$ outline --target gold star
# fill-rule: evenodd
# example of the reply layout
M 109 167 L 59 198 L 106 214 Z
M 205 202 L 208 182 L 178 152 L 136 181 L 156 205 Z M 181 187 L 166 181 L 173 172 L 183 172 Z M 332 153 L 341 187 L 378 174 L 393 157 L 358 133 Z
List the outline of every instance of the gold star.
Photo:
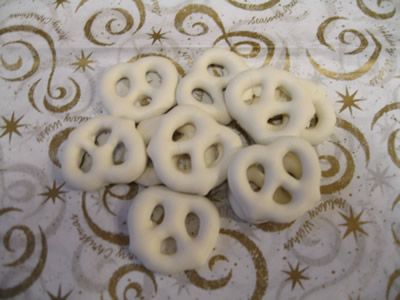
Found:
M 336 102 L 343 103 L 341 108 L 339 112 L 341 112 L 346 109 L 348 108 L 352 116 L 353 111 L 352 110 L 353 106 L 354 107 L 360 110 L 362 110 L 358 105 L 356 102 L 362 101 L 366 99 L 356 99 L 355 97 L 358 91 L 357 89 L 354 93 L 353 92 L 350 96 L 347 86 L 345 94 L 338 92 L 336 93 L 343 99 Z
M 293 290 L 298 282 L 298 284 L 299 284 L 302 289 L 304 289 L 303 285 L 301 281 L 302 280 L 309 280 L 310 278 L 304 275 L 304 271 L 308 269 L 308 267 L 306 267 L 300 270 L 299 265 L 299 263 L 298 262 L 295 268 L 288 262 L 289 267 L 290 269 L 289 271 L 283 270 L 282 272 L 286 273 L 288 276 L 288 278 L 284 281 L 289 281 L 289 279 L 292 283 L 292 285 L 291 289 Z
M 3 132 L 0 136 L 1 137 L 5 136 L 7 133 L 9 136 L 9 143 L 11 140 L 13 132 L 14 133 L 20 136 L 22 136 L 20 132 L 19 131 L 19 127 L 27 126 L 25 125 L 27 124 L 19 124 L 19 123 L 24 116 L 22 115 L 20 118 L 16 119 L 15 120 L 15 115 L 13 111 L 11 118 L 12 119 L 8 119 L 3 116 L 2 117 L 4 123 L 5 124 L 0 127 L 3 128 Z
M 63 183 L 59 186 L 56 185 L 56 181 L 53 181 L 53 183 L 52 187 L 46 186 L 47 189 L 48 190 L 38 195 L 45 197 L 46 197 L 42 204 L 47 202 L 48 200 L 52 200 L 54 205 L 57 199 L 59 199 L 64 202 L 65 202 L 64 198 L 61 196 L 67 192 L 60 189 L 65 185 L 65 182 Z
M 342 238 L 344 239 L 351 233 L 353 233 L 355 239 L 357 240 L 358 236 L 357 237 L 357 233 L 368 235 L 368 233 L 362 228 L 362 224 L 363 225 L 371 222 L 367 221 L 361 221 L 360 219 L 363 213 L 363 211 L 362 211 L 357 215 L 355 216 L 351 207 L 350 208 L 350 216 L 348 216 L 340 212 L 339 212 L 341 216 L 345 219 L 346 223 L 339 224 L 339 226 L 344 226 L 346 227 L 346 231 L 343 236 Z
M 152 45 L 157 41 L 161 43 L 162 41 L 162 39 L 168 39 L 165 36 L 167 32 L 162 33 L 161 30 L 162 30 L 161 28 L 157 31 L 154 30 L 154 28 L 152 28 L 152 33 L 146 33 L 149 37 L 149 39 L 152 39 Z
M 81 55 L 80 57 L 76 56 L 74 57 L 78 60 L 75 62 L 70 64 L 77 67 L 76 68 L 74 71 L 74 72 L 80 69 L 84 72 L 86 71 L 86 68 L 93 70 L 95 69 L 89 65 L 95 62 L 95 61 L 91 59 L 90 58 L 92 54 L 92 52 L 88 55 L 86 57 L 82 49 L 81 51 Z
M 56 9 L 61 5 L 63 8 L 65 3 L 69 3 L 69 0 L 56 0 L 54 1 L 56 2 L 52 3 L 56 5 Z
M 56 296 L 52 294 L 48 291 L 46 291 L 49 296 L 51 300 L 66 300 L 72 292 L 72 290 L 71 290 L 66 294 L 62 296 L 61 293 L 62 293 L 61 289 L 61 285 L 59 285 L 58 292 L 57 291 L 57 296 Z

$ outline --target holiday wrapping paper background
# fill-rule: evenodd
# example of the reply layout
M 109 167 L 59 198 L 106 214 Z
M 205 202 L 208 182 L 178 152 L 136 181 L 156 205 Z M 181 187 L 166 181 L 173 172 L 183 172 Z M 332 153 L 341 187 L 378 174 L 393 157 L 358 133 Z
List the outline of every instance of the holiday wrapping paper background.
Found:
M 399 130 L 400 70 L 398 66 L 400 37 L 400 2 L 395 0 L 329 0 L 321 1 L 289 0 L 249 1 L 241 0 L 212 1 L 70 0 L 10 0 L 0 2 L 0 298 L 37 299 L 129 299 L 136 297 L 162 299 L 333 299 L 398 299 L 400 295 L 400 249 Z M 228 48 L 242 55 L 251 66 L 271 65 L 326 85 L 337 115 L 337 123 L 333 136 L 317 147 L 323 172 L 321 185 L 322 199 L 318 206 L 291 224 L 268 223 L 252 226 L 238 220 L 233 214 L 226 199 L 226 185 L 210 192 L 209 197 L 219 209 L 222 222 L 219 241 L 206 266 L 171 276 L 155 274 L 144 268 L 136 258 L 129 254 L 126 219 L 127 209 L 138 190 L 137 184 L 109 186 L 97 192 L 87 193 L 69 190 L 60 174 L 59 152 L 71 131 L 89 118 L 105 113 L 99 94 L 99 78 L 104 70 L 115 63 L 133 61 L 143 56 L 160 55 L 172 61 L 182 77 L 202 51 L 214 46 Z

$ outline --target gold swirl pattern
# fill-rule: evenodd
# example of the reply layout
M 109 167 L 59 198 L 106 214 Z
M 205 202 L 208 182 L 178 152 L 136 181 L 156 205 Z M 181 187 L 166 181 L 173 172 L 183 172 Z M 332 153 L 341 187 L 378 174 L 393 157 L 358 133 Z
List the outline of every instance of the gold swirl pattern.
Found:
M 82 192 L 82 202 L 81 207 L 83 214 L 84 218 L 88 225 L 95 235 L 103 239 L 104 240 L 116 245 L 122 246 L 126 246 L 129 245 L 129 236 L 122 233 L 114 233 L 107 231 L 103 229 L 97 224 L 94 221 L 90 216 L 87 209 L 86 202 L 86 192 Z
M 45 266 L 48 251 L 47 246 L 47 242 L 46 237 L 39 225 L 41 244 L 41 249 L 38 261 L 29 276 L 27 277 L 19 283 L 11 287 L 0 287 L 0 298 L 9 298 L 14 297 L 22 293 L 34 284 L 34 283 L 40 276 Z M 4 239 L 5 249 L 13 251 L 9 244 L 12 233 L 15 230 L 23 230 L 27 238 L 27 243 L 26 248 L 23 254 L 15 261 L 7 265 L 10 266 L 19 265 L 29 259 L 33 253 L 34 243 L 31 239 L 33 235 L 32 231 L 27 227 L 22 225 L 18 225 L 11 228 L 5 235 Z
M 271 8 L 280 2 L 280 0 L 271 0 L 261 3 L 254 4 L 252 3 L 242 3 L 235 0 L 227 0 L 228 2 L 236 7 L 246 10 L 252 11 L 256 11 L 265 10 Z
M 108 287 L 108 291 L 111 297 L 111 299 L 116 300 L 121 299 L 117 295 L 117 287 L 120 280 L 127 274 L 131 272 L 139 272 L 149 277 L 153 285 L 155 291 L 157 292 L 157 283 L 155 279 L 154 274 L 147 269 L 140 265 L 133 264 L 129 264 L 121 267 L 114 272 L 110 279 Z M 140 284 L 136 282 L 131 282 L 125 286 L 123 294 L 124 298 L 122 299 L 128 299 L 127 292 L 131 289 L 135 290 L 136 294 L 136 298 L 142 297 L 142 288 Z
M 331 142 L 335 145 L 341 150 L 345 157 L 346 161 L 346 167 L 343 174 L 339 179 L 334 182 L 329 184 L 321 185 L 320 189 L 322 194 L 331 194 L 340 190 L 344 189 L 351 181 L 353 177 L 354 173 L 355 166 L 353 158 L 350 152 L 345 147 L 340 144 L 336 142 Z M 322 172 L 323 179 L 329 177 L 334 174 L 338 173 L 331 170 L 338 169 L 339 163 L 336 157 L 332 156 L 324 155 L 319 157 L 321 161 L 322 160 L 327 161 L 331 166 L 326 172 Z
M 11 207 L 4 207 L 6 208 L 1 208 L 0 211 L 0 216 L 4 215 L 10 212 L 21 212 L 23 211 L 19 208 Z
M 44 39 L 49 47 L 51 54 L 51 68 L 48 80 L 47 81 L 47 95 L 54 100 L 62 100 L 66 97 L 67 91 L 65 87 L 61 86 L 56 87 L 57 94 L 55 94 L 52 88 L 52 82 L 56 67 L 57 57 L 54 42 L 50 35 L 41 29 L 28 25 L 14 25 L 6 27 L 0 29 L 0 36 L 10 33 L 23 32 L 31 33 L 39 36 Z M 79 85 L 72 77 L 68 77 L 71 82 L 72 82 L 75 89 L 75 93 L 71 101 L 61 106 L 54 105 L 50 103 L 45 95 L 43 100 L 45 108 L 49 111 L 59 113 L 67 111 L 74 107 L 79 101 L 81 94 Z M 33 75 L 37 71 L 40 60 L 38 58 L 38 54 L 36 50 L 30 50 L 34 62 L 30 71 L 19 77 L 12 79 L 17 80 L 23 80 Z M 29 101 L 33 107 L 35 109 L 40 112 L 35 102 L 34 96 L 35 88 L 41 80 L 40 78 L 31 86 L 28 93 Z M 21 43 L 21 41 L 14 41 L 12 42 L 22 44 L 29 49 L 34 48 L 29 43 L 25 42 Z
M 329 78 L 337 80 L 354 80 L 366 74 L 375 64 L 382 50 L 382 45 L 376 37 L 370 31 L 366 30 L 374 43 L 375 47 L 372 53 L 365 63 L 354 71 L 346 72 L 336 72 L 326 69 L 315 60 L 308 49 L 306 50 L 306 54 L 313 67 L 321 74 Z M 345 37 L 347 34 L 351 34 L 360 41 L 358 47 L 351 51 L 344 53 L 347 54 L 352 55 L 360 53 L 368 46 L 368 39 L 362 33 L 355 29 L 349 29 L 342 31 L 339 35 L 339 41 L 347 45 Z M 347 20 L 347 18 L 338 16 L 334 16 L 327 19 L 319 25 L 317 32 L 317 38 L 321 44 L 334 52 L 334 48 L 326 42 L 325 33 L 327 27 L 335 21 L 340 20 Z
M 3 243 L 5 247 L 9 252 L 13 252 L 16 250 L 11 247 L 10 241 L 13 233 L 16 231 L 21 231 L 24 235 L 26 239 L 26 246 L 24 251 L 19 258 L 11 262 L 4 264 L 4 266 L 10 267 L 14 267 L 22 264 L 32 256 L 35 246 L 35 240 L 34 235 L 30 229 L 27 226 L 23 225 L 16 225 L 8 230 L 4 236 L 3 241 Z
M 386 288 L 386 299 L 389 299 L 390 292 L 395 282 L 400 276 L 400 269 L 396 269 L 389 277 L 388 282 Z M 392 299 L 394 299 L 398 300 L 400 297 L 400 293 L 399 293 Z
M 229 271 L 227 275 L 221 278 L 213 280 L 209 280 L 204 278 L 195 270 L 188 270 L 184 272 L 186 276 L 192 284 L 204 290 L 214 290 L 219 289 L 224 287 L 228 284 L 232 277 L 232 270 Z M 210 271 L 212 271 L 213 267 L 217 261 L 223 261 L 230 262 L 225 256 L 221 255 L 216 255 L 211 257 L 208 264 Z
M 133 62 L 141 58 L 146 57 L 153 56 L 157 56 L 162 57 L 167 59 L 173 63 L 177 70 L 179 75 L 183 77 L 184 75 L 185 77 L 185 71 L 181 65 L 173 59 L 170 57 L 162 53 L 159 53 L 155 52 L 153 53 L 142 53 L 135 56 L 128 60 L 130 61 L 127 62 Z
M 222 234 L 232 238 L 239 242 L 249 253 L 254 265 L 256 272 L 256 281 L 254 290 L 252 296 L 249 298 L 253 300 L 262 299 L 265 294 L 268 284 L 268 275 L 267 264 L 262 252 L 259 249 L 256 244 L 245 235 L 237 231 L 228 229 L 221 229 L 220 232 Z M 184 273 L 188 276 L 191 283 L 198 287 L 205 289 L 210 289 L 210 281 L 203 278 L 194 271 L 192 270 Z
M 394 164 L 399 168 L 400 168 L 400 160 L 398 156 L 397 157 L 395 142 L 397 133 L 400 131 L 400 129 L 397 129 L 391 133 L 389 137 L 387 146 L 389 155 Z
M 392 205 L 391 211 L 392 210 L 393 211 L 397 204 L 400 203 L 400 194 L 398 195 L 397 196 Z
M 48 153 L 50 159 L 53 164 L 59 168 L 61 168 L 61 166 L 60 162 L 58 158 L 58 152 L 60 147 L 68 138 L 69 134 L 76 128 L 74 127 L 68 127 L 64 129 L 55 134 L 52 138 L 49 144 Z
M 32 58 L 33 58 L 33 62 L 31 68 L 24 74 L 20 76 L 12 78 L 8 78 L 3 76 L 0 77 L 3 79 L 9 81 L 22 81 L 32 76 L 37 70 L 40 64 L 40 58 L 38 53 L 36 49 L 29 43 L 25 41 L 21 40 L 16 40 L 18 41 L 13 41 L 5 43 L 1 46 L 4 47 L 8 45 L 17 44 L 19 44 L 25 46 L 29 51 Z M 19 56 L 17 61 L 14 63 L 8 63 L 4 59 L 2 55 L 0 57 L 1 64 L 5 67 L 4 68 L 10 71 L 15 71 L 19 70 L 22 66 L 23 64 L 23 60 L 21 56 Z
M 400 246 L 400 240 L 397 235 L 394 228 L 394 225 L 392 225 L 391 232 L 392 230 L 392 235 L 396 245 L 399 246 Z
M 358 128 L 353 124 L 343 119 L 337 117 L 336 121 L 336 125 L 337 127 L 345 130 L 352 134 L 359 142 L 364 152 L 366 159 L 366 165 L 368 165 L 370 158 L 370 152 L 369 145 L 364 135 L 359 128 Z
M 264 61 L 264 65 L 269 64 L 275 52 L 275 45 L 269 38 L 259 33 L 252 31 L 245 31 L 247 30 L 232 32 L 226 32 L 223 22 L 215 10 L 205 5 L 191 4 L 180 9 L 175 17 L 175 27 L 180 33 L 191 36 L 200 36 L 208 33 L 210 29 L 206 23 L 202 21 L 194 22 L 191 26 L 192 29 L 199 28 L 199 30 L 192 32 L 187 31 L 184 26 L 185 21 L 195 14 L 202 14 L 211 18 L 220 30 L 222 33 L 213 43 L 213 47 L 223 40 L 229 46 L 230 50 L 245 58 L 255 58 L 260 54 L 263 47 L 266 47 L 267 51 Z M 243 41 L 238 41 L 232 44 L 231 38 L 249 38 Z
M 128 189 L 125 194 L 120 195 L 114 192 L 113 191 L 113 187 L 117 186 L 114 184 L 109 185 L 105 187 L 102 197 L 102 202 L 107 211 L 111 214 L 115 216 L 117 215 L 113 212 L 112 212 L 110 208 L 107 200 L 109 195 L 115 198 L 116 199 L 125 201 L 128 200 L 132 200 L 136 195 L 138 191 L 138 185 L 134 182 L 132 182 L 128 184 L 127 183 Z
M 372 10 L 365 4 L 363 0 L 357 0 L 357 5 L 362 12 L 367 15 L 375 19 L 382 20 L 388 19 L 393 17 L 394 16 L 396 12 L 396 8 L 394 6 L 392 10 L 386 13 L 379 13 Z M 376 0 L 378 7 L 381 7 L 381 5 L 383 1 L 381 0 Z
M 394 110 L 400 109 L 400 102 L 396 102 L 386 105 L 383 107 L 375 114 L 371 123 L 371 130 L 373 129 L 377 121 L 385 114 Z
M 122 35 L 128 32 L 132 29 L 134 24 L 134 20 L 131 14 L 126 10 L 122 8 L 113 8 L 110 10 L 117 12 L 122 15 L 125 21 L 125 25 L 119 30 L 113 30 L 113 23 L 118 19 L 114 18 L 110 19 L 105 25 L 105 29 L 107 33 L 113 36 L 118 35 Z M 92 32 L 92 28 L 97 17 L 105 11 L 98 11 L 90 17 L 86 22 L 84 28 L 84 33 L 86 38 L 92 43 L 99 46 L 110 46 L 115 44 L 115 42 L 105 42 L 98 40 Z M 140 19 L 139 23 L 136 29 L 133 34 L 140 30 L 144 24 L 145 18 L 145 8 L 141 0 L 133 0 L 139 13 Z M 77 7 L 77 11 L 83 4 L 82 3 Z

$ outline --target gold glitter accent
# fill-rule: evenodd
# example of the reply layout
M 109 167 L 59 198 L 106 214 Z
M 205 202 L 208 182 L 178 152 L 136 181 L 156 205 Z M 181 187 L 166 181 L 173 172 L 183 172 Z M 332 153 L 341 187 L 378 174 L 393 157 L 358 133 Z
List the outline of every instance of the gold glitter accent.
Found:
M 121 267 L 114 272 L 111 277 L 108 286 L 108 291 L 111 297 L 111 299 L 116 300 L 120 299 L 117 294 L 117 286 L 122 277 L 131 272 L 138 272 L 142 273 L 150 278 L 153 284 L 154 290 L 157 291 L 157 283 L 153 273 L 144 267 L 140 265 L 133 264 L 129 264 Z M 142 292 L 142 288 L 140 284 L 136 282 L 130 282 L 124 289 L 124 299 L 129 299 L 126 297 L 129 289 L 134 289 L 136 292 L 136 296 L 137 298 L 141 297 Z
M 357 233 L 368 235 L 368 233 L 364 230 L 362 226 L 365 224 L 370 223 L 369 221 L 362 221 L 360 220 L 362 215 L 364 211 L 360 211 L 359 215 L 354 215 L 353 210 L 350 206 L 350 215 L 346 215 L 341 212 L 338 213 L 344 218 L 345 221 L 346 222 L 338 225 L 346 227 L 346 230 L 342 238 L 345 239 L 348 235 L 352 233 L 353 234 L 356 241 L 358 237 Z
M 362 12 L 367 15 L 375 19 L 382 20 L 391 18 L 395 15 L 396 11 L 396 10 L 395 6 L 390 12 L 384 13 L 378 13 L 374 11 L 367 7 L 363 0 L 357 0 L 357 5 Z M 381 6 L 382 0 L 377 0 L 378 7 L 379 6 Z M 393 5 L 394 7 L 394 3 L 393 1 Z
M 290 227 L 295 221 L 288 223 L 264 222 L 266 223 L 257 224 L 256 227 L 266 232 L 278 232 L 286 229 Z
M 149 39 L 152 39 L 152 46 L 156 42 L 162 43 L 162 39 L 168 39 L 164 36 L 168 33 L 166 32 L 161 32 L 162 30 L 161 28 L 157 31 L 156 32 L 154 28 L 152 28 L 152 32 L 150 33 L 146 33 L 149 37 Z
M 57 199 L 61 200 L 61 201 L 65 202 L 65 199 L 61 196 L 66 193 L 68 193 L 66 191 L 62 190 L 62 188 L 65 184 L 65 182 L 58 186 L 55 180 L 53 180 L 53 182 L 52 187 L 46 186 L 47 191 L 44 192 L 39 194 L 39 195 L 44 197 L 46 198 L 43 202 L 42 204 L 46 203 L 47 201 L 52 200 L 53 204 L 55 203 Z
M 86 70 L 86 68 L 93 70 L 95 69 L 89 64 L 91 64 L 95 62 L 95 61 L 91 59 L 90 58 L 93 53 L 93 52 L 90 53 L 86 56 L 83 51 L 82 49 L 81 51 L 81 55 L 80 57 L 76 56 L 75 55 L 76 61 L 70 64 L 77 67 L 75 69 L 74 71 L 80 70 L 81 68 L 84 73 Z
M 0 287 L 0 295 L 4 298 L 10 298 L 22 293 L 32 286 L 35 281 L 39 278 L 45 266 L 48 251 L 46 238 L 41 228 L 39 226 L 41 241 L 41 250 L 38 261 L 36 265 L 33 269 L 30 275 L 19 283 L 11 287 L 6 288 L 4 287 Z
M 246 10 L 252 11 L 256 11 L 265 10 L 270 8 L 274 6 L 280 2 L 280 0 L 271 0 L 261 3 L 254 4 L 250 3 L 243 3 L 233 0 L 227 0 L 229 3 L 239 8 Z
M 301 270 L 298 262 L 295 268 L 288 262 L 289 268 L 291 270 L 281 270 L 288 275 L 288 278 L 284 281 L 291 281 L 292 285 L 291 286 L 291 290 L 293 290 L 297 283 L 303 290 L 304 288 L 302 282 L 302 280 L 309 280 L 310 278 L 304 275 L 304 272 L 309 268 L 307 267 L 306 267 L 302 269 Z
M 345 89 L 345 94 L 339 93 L 341 92 L 335 92 L 343 99 L 336 102 L 341 103 L 342 103 L 342 107 L 341 107 L 339 112 L 341 112 L 345 110 L 345 109 L 349 109 L 351 115 L 353 115 L 352 107 L 359 109 L 357 110 L 363 110 L 358 106 L 357 102 L 366 100 L 364 99 L 357 99 L 355 98 L 358 91 L 359 90 L 354 91 L 350 96 L 349 92 L 347 85 Z
M 4 123 L 5 124 L 0 127 L 1 128 L 3 129 L 2 135 L 1 133 L 0 138 L 8 134 L 9 140 L 10 143 L 11 141 L 12 136 L 15 132 L 18 136 L 22 136 L 19 130 L 20 127 L 23 127 L 27 125 L 25 124 L 20 124 L 21 119 L 25 116 L 23 115 L 17 119 L 15 119 L 15 113 L 13 112 L 10 119 L 8 119 L 3 116 L 2 117 Z
M 395 143 L 396 139 L 396 135 L 400 130 L 400 129 L 397 129 L 391 133 L 388 140 L 387 147 L 389 155 L 394 164 L 399 168 L 400 168 L 400 160 L 398 156 L 397 156 Z
M 57 5 L 56 6 L 56 10 L 60 5 L 63 9 L 64 8 L 64 4 L 67 3 L 69 3 L 69 0 L 55 0 L 53 4 Z
M 389 299 L 390 292 L 395 282 L 400 276 L 400 269 L 398 269 L 394 271 L 389 277 L 386 288 L 386 299 Z M 393 299 L 399 299 L 400 295 L 400 291 Z
M 62 295 L 62 288 L 60 284 L 58 290 L 57 295 L 55 295 L 53 294 L 48 291 L 46 291 L 51 300 L 67 300 L 68 296 L 69 297 L 73 290 L 71 290 L 67 293 L 64 295 Z

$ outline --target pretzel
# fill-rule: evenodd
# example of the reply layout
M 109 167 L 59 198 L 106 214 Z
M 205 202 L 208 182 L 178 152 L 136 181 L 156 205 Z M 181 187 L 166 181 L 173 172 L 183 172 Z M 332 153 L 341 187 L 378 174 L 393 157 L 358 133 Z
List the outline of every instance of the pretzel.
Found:
M 226 89 L 225 96 L 227 107 L 231 115 L 251 136 L 257 143 L 264 144 L 268 144 L 278 137 L 283 136 L 299 136 L 305 127 L 306 128 L 314 114 L 314 108 L 311 101 L 307 98 L 306 90 L 302 87 L 300 80 L 294 77 L 287 72 L 267 67 L 245 71 L 241 73 L 231 80 Z
M 229 128 L 219 124 L 203 111 L 193 106 L 177 106 L 162 117 L 157 130 L 151 139 L 147 149 L 148 154 L 152 160 L 156 172 L 161 181 L 170 188 L 177 191 L 189 193 L 195 193 L 203 195 L 207 194 L 212 188 L 221 183 L 226 179 L 228 165 L 233 154 L 242 147 L 242 142 L 240 138 L 234 131 Z
M 100 116 L 90 120 L 79 127 L 72 132 L 67 140 L 61 160 L 62 164 L 62 172 L 65 179 L 70 185 L 78 189 L 89 191 L 95 190 L 109 183 L 128 183 L 136 179 L 144 170 L 147 160 L 144 143 L 140 135 L 135 128 L 135 125 L 133 121 L 110 116 Z M 103 137 L 108 133 L 108 137 Z
M 201 196 L 177 193 L 160 186 L 152 186 L 139 193 L 133 200 L 128 215 L 128 225 L 130 241 L 130 249 L 147 268 L 153 271 L 163 273 L 174 273 L 198 267 L 204 264 L 207 260 L 217 242 L 220 224 L 218 211 L 208 199 Z M 198 230 L 192 230 L 187 222 L 190 212 L 198 217 Z M 157 208 L 161 209 L 161 213 L 157 212 Z
M 103 102 L 107 110 L 113 115 L 131 119 L 137 122 L 155 116 L 160 115 L 166 111 L 176 103 L 175 98 L 175 92 L 178 79 L 178 74 L 176 69 L 172 62 L 165 58 L 152 56 L 143 58 L 133 63 L 124 63 L 116 65 L 108 70 L 103 76 L 102 87 Z M 117 85 L 123 79 L 129 80 L 129 91 L 124 95 L 119 94 L 117 90 Z M 155 86 L 151 84 L 149 79 L 145 77 L 152 73 L 157 73 L 161 81 L 160 86 Z
M 229 200 L 235 213 L 242 219 L 255 224 L 269 221 L 278 222 L 291 222 L 313 207 L 320 200 L 320 180 L 321 174 L 318 157 L 312 146 L 303 139 L 296 137 L 281 137 L 269 145 L 253 145 L 239 151 L 232 160 L 228 170 Z
M 141 121 L 138 125 L 137 129 L 142 136 L 145 144 L 147 146 L 152 136 L 158 128 L 159 122 L 162 117 L 158 116 L 152 118 Z M 161 184 L 161 182 L 156 173 L 153 166 L 151 159 L 148 159 L 146 167 L 144 171 L 140 177 L 136 179 L 136 182 L 140 184 L 145 186 L 149 186 Z
M 320 143 L 327 139 L 330 134 L 332 133 L 335 126 L 336 120 L 335 112 L 333 106 L 329 101 L 327 97 L 326 92 L 323 86 L 314 83 L 310 81 L 302 80 L 302 84 L 305 89 L 307 94 L 309 98 L 313 104 L 315 110 L 316 124 L 312 124 L 313 122 L 311 121 L 309 126 L 301 132 L 300 136 L 309 141 L 310 143 L 315 145 Z
M 242 58 L 234 53 L 224 49 L 218 48 L 213 48 L 204 52 L 202 56 L 195 62 L 191 70 L 178 84 L 176 95 L 178 104 L 193 105 L 205 111 L 216 120 L 223 124 L 227 124 L 232 120 L 227 110 L 224 98 L 224 91 L 228 83 L 233 77 L 247 68 L 246 64 Z M 212 75 L 209 73 L 209 69 L 216 66 L 224 69 L 227 73 L 220 76 L 216 73 Z M 213 103 L 202 102 L 196 99 L 196 93 L 202 93 L 197 97 L 205 97 L 204 93 L 208 94 Z

